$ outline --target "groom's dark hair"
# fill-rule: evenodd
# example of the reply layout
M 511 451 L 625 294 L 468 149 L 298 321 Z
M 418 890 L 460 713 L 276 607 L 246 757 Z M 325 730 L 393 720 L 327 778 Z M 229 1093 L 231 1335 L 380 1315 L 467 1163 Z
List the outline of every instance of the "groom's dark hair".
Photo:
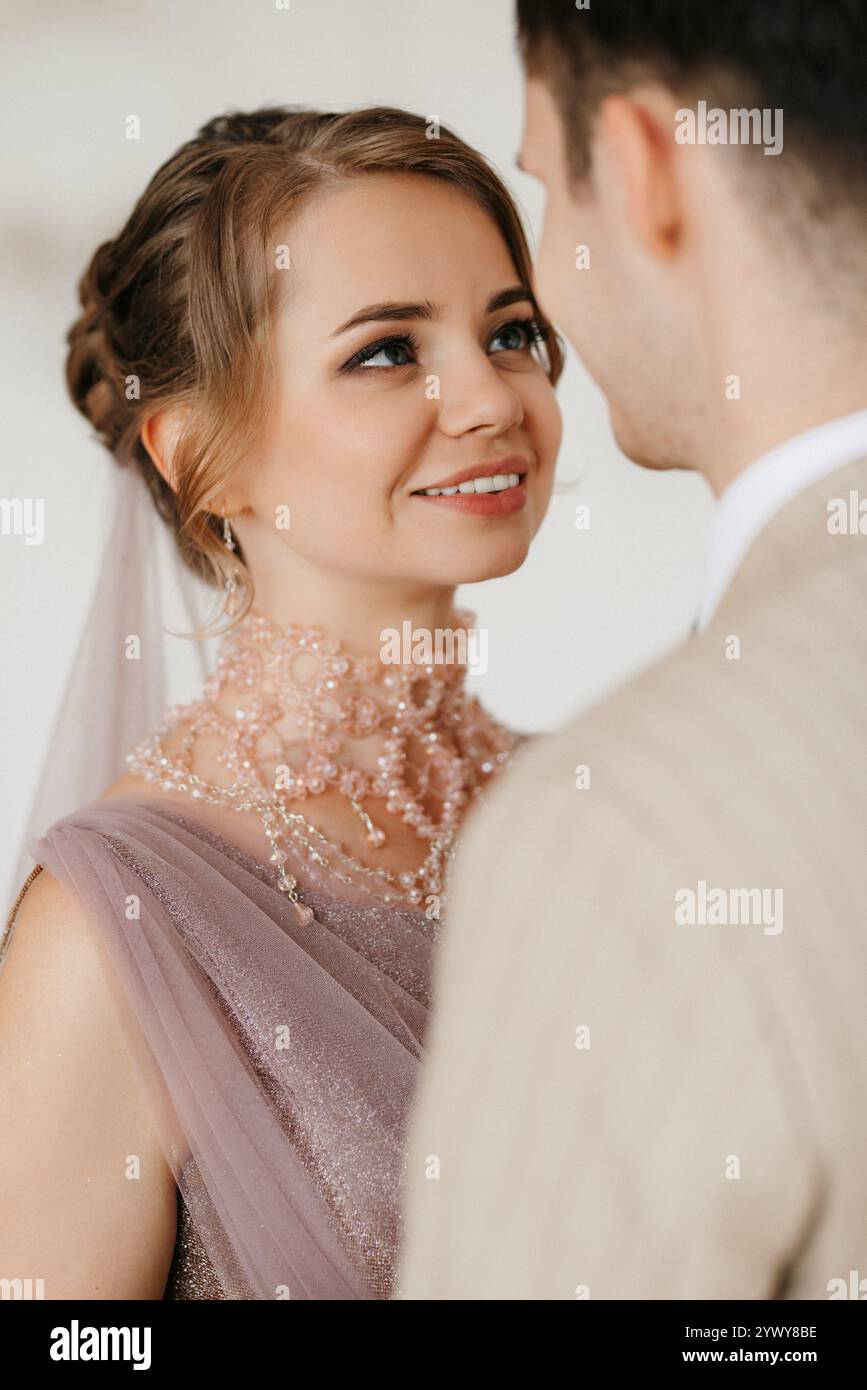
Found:
M 820 193 L 819 203 L 867 201 L 867 0 L 589 0 L 588 8 L 578 8 L 574 0 L 517 0 L 518 40 L 527 74 L 547 80 L 564 122 L 569 168 L 575 187 L 589 174 L 591 132 L 599 104 L 606 94 L 625 90 L 643 80 L 659 80 L 675 94 L 707 100 L 709 106 L 746 106 L 784 110 L 786 172 L 807 174 L 808 197 Z M 777 159 L 763 159 L 761 174 L 783 174 Z

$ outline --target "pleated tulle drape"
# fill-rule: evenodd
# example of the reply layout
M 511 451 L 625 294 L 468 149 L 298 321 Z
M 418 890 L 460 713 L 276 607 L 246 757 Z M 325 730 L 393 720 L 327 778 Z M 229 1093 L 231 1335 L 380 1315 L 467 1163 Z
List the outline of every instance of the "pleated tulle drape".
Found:
M 440 925 L 421 911 L 339 883 L 299 861 L 291 867 L 317 920 L 302 928 L 275 882 L 272 869 L 198 821 L 189 806 L 173 797 L 165 803 L 116 799 L 92 803 L 56 822 L 30 845 L 31 854 L 85 904 L 120 1009 L 135 1065 L 151 1101 L 155 1125 L 198 1236 L 228 1298 L 348 1299 L 390 1297 L 400 1235 L 400 1205 L 406 1120 L 418 1075 L 429 1012 L 432 955 Z

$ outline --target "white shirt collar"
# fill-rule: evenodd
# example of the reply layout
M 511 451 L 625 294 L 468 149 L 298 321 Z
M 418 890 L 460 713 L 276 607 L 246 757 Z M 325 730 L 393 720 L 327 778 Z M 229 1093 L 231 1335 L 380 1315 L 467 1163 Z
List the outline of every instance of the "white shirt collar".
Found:
M 867 408 L 826 423 L 801 434 L 764 454 L 734 479 L 719 497 L 712 522 L 704 593 L 697 620 L 697 628 L 701 631 L 707 627 L 751 543 L 772 517 L 795 495 L 834 470 L 867 454 Z

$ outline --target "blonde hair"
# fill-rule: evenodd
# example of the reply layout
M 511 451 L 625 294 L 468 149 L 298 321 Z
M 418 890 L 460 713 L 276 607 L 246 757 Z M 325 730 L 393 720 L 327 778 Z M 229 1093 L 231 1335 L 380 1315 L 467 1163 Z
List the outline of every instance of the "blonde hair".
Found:
M 224 114 L 209 121 L 157 170 L 118 235 L 98 246 L 78 285 L 82 312 L 67 334 L 66 381 L 73 401 L 121 466 L 136 468 L 145 479 L 161 516 L 172 529 L 182 557 L 194 572 L 221 588 L 231 569 L 238 584 L 238 622 L 254 600 L 252 581 L 239 544 L 230 561 L 222 536 L 222 520 L 207 511 L 258 437 L 270 405 L 273 380 L 269 333 L 281 279 L 271 238 L 277 223 L 298 213 L 309 197 L 329 184 L 382 172 L 410 172 L 442 179 L 465 192 L 490 213 L 511 252 L 519 282 L 531 290 L 531 259 L 518 211 L 505 185 L 483 157 L 444 126 L 431 139 L 423 117 L 395 108 L 373 107 L 337 114 L 287 106 Z M 168 405 L 186 407 L 186 420 L 172 460 L 172 486 L 155 466 L 140 437 L 146 420 Z M 546 332 L 546 369 L 553 384 L 563 370 L 562 344 L 541 312 L 539 323 Z

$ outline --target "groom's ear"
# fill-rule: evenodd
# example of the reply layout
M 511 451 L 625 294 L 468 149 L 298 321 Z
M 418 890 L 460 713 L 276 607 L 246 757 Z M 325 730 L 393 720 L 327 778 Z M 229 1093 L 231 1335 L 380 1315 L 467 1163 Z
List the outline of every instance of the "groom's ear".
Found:
M 660 89 L 648 88 L 608 96 L 601 102 L 594 140 L 593 163 L 593 188 L 612 229 L 627 235 L 653 257 L 669 257 L 677 247 L 682 229 L 682 193 L 677 180 L 674 105 Z

